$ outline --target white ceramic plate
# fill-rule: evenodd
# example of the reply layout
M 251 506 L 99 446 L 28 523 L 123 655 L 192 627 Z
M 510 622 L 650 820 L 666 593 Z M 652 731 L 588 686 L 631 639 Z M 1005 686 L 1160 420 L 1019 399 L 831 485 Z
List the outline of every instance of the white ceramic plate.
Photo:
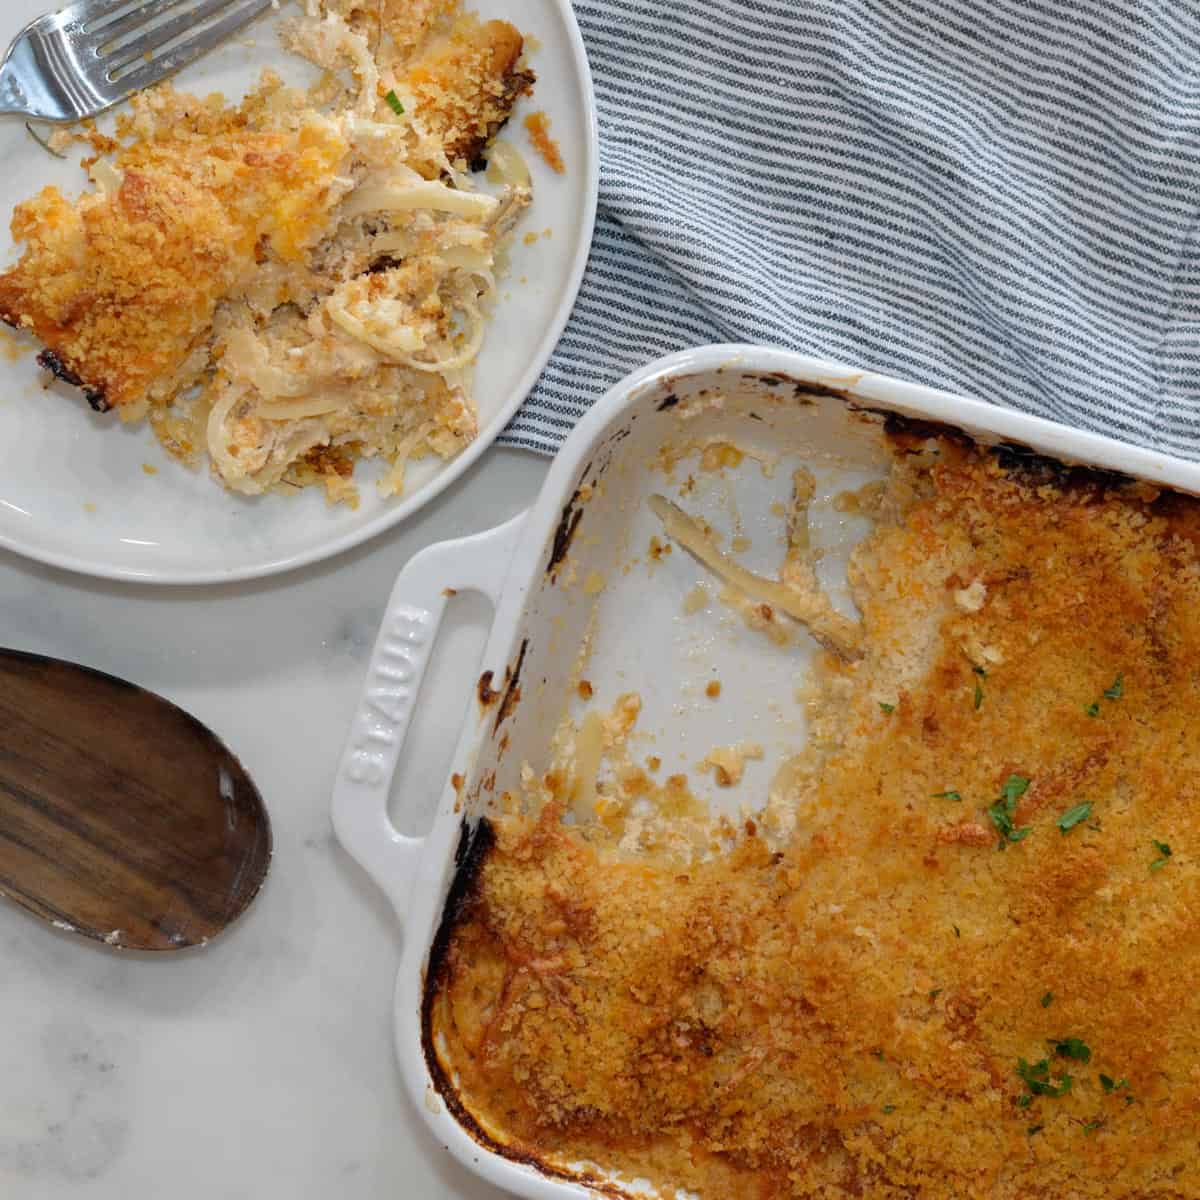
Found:
M 203 470 L 191 472 L 165 455 L 148 427 L 123 428 L 115 417 L 94 415 L 77 392 L 47 382 L 34 360 L 36 346 L 17 354 L 16 339 L 5 337 L 0 348 L 0 544 L 34 559 L 97 576 L 161 583 L 195 583 L 246 579 L 280 572 L 341 552 L 405 518 L 457 478 L 499 434 L 535 382 L 566 323 L 586 262 L 595 212 L 598 163 L 594 102 L 586 58 L 569 0 L 465 0 L 484 17 L 505 17 L 534 39 L 528 56 L 539 78 L 532 97 L 522 100 L 502 137 L 522 149 L 533 175 L 534 201 L 512 243 L 511 262 L 475 373 L 481 432 L 469 449 L 448 464 L 428 459 L 412 464 L 404 496 L 380 499 L 367 463 L 358 467 L 362 502 L 357 510 L 329 507 L 319 492 L 246 498 L 227 493 Z M 176 78 L 180 89 L 240 97 L 269 65 L 291 80 L 305 80 L 306 66 L 280 50 L 270 19 L 253 26 L 243 39 L 215 52 Z M 76 154 L 68 163 L 54 160 L 30 138 L 20 119 L 0 118 L 0 214 L 49 182 L 75 194 L 87 183 Z M 564 176 L 554 175 L 531 148 L 520 117 L 532 110 L 546 111 L 568 167 Z M 0 46 L 48 6 L 47 0 L 10 0 L 0 8 Z M 0 234 L 0 255 L 12 259 L 11 240 Z M 545 233 L 526 246 L 523 232 Z

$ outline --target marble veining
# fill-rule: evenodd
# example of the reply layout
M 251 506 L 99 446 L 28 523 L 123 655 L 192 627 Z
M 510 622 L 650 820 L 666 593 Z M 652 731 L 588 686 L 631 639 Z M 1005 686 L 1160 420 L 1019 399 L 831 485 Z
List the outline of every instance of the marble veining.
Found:
M 125 1081 L 115 1062 L 130 1052 L 120 1035 L 106 1036 L 81 1019 L 55 1018 L 43 1025 L 37 1040 L 43 1071 L 30 1082 L 28 1118 L 24 1130 L 13 1124 L 0 1135 L 0 1164 L 16 1175 L 57 1177 L 65 1181 L 91 1180 L 102 1176 L 123 1152 L 129 1137 L 129 1119 L 121 1113 L 128 1105 Z

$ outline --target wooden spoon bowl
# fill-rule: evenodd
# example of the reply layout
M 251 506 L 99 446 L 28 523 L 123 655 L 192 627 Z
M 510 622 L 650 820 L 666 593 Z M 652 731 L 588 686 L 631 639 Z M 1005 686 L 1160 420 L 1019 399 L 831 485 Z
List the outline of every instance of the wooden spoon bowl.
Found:
M 208 943 L 241 914 L 260 889 L 269 867 L 272 849 L 270 822 L 259 792 L 236 757 L 199 721 L 159 696 L 102 672 L 33 654 L 0 649 L 0 892 L 59 928 L 130 950 L 174 950 Z

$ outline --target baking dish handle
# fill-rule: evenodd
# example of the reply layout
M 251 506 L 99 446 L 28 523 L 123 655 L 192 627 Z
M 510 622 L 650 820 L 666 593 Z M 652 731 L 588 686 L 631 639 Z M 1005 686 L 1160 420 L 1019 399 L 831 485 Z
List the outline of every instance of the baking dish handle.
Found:
M 524 512 L 503 525 L 474 536 L 435 544 L 416 554 L 402 570 L 393 589 L 372 654 L 364 688 L 343 751 L 333 789 L 332 810 L 333 826 L 340 842 L 388 896 L 398 913 L 403 916 L 411 884 L 413 862 L 426 840 L 400 834 L 388 814 L 389 792 L 448 598 L 459 591 L 476 591 L 488 597 L 495 608 L 525 521 Z

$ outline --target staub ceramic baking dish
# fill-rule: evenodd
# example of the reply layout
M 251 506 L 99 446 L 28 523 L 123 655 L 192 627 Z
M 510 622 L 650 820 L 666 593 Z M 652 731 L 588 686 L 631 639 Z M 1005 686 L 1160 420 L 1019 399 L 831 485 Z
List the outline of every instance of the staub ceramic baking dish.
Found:
M 689 505 L 715 525 L 740 531 L 746 565 L 769 572 L 778 550 L 778 512 L 794 465 L 806 465 L 816 477 L 817 495 L 811 511 L 823 582 L 838 605 L 850 605 L 845 583 L 847 553 L 868 525 L 833 502 L 835 494 L 882 476 L 887 460 L 882 429 L 889 413 L 954 426 L 989 444 L 998 443 L 1200 494 L 1200 466 L 959 396 L 787 352 L 727 344 L 675 354 L 632 374 L 598 402 L 567 440 L 532 511 L 487 533 L 431 547 L 411 560 L 394 588 L 337 776 L 332 814 L 339 839 L 390 899 L 404 925 L 404 950 L 395 993 L 395 1042 L 407 1090 L 441 1142 L 466 1165 L 512 1193 L 541 1200 L 614 1192 L 647 1195 L 646 1186 L 616 1179 L 600 1164 L 536 1163 L 497 1144 L 459 1104 L 422 1026 L 426 970 L 440 951 L 439 932 L 470 867 L 472 829 L 505 790 L 518 790 L 522 763 L 544 768 L 556 725 L 581 704 L 576 686 L 582 653 L 596 703 L 608 707 L 621 691 L 640 691 L 643 707 L 638 728 L 666 761 L 695 762 L 712 746 L 752 739 L 765 747 L 763 760 L 749 762 L 740 785 L 707 797 L 726 812 L 753 810 L 765 795 L 773 760 L 804 743 L 803 707 L 794 697 L 813 653 L 805 637 L 783 651 L 713 602 L 699 611 L 684 602 L 706 570 L 686 553 L 656 555 L 646 549 L 660 528 L 645 502 L 671 471 L 677 480 L 697 471 Z M 388 814 L 389 787 L 445 605 L 464 589 L 482 592 L 496 608 L 471 715 L 462 734 L 432 829 L 424 839 L 400 835 Z M 735 445 L 743 458 L 738 470 L 702 471 L 706 448 Z M 722 705 L 705 705 L 699 696 L 716 667 L 726 688 Z

